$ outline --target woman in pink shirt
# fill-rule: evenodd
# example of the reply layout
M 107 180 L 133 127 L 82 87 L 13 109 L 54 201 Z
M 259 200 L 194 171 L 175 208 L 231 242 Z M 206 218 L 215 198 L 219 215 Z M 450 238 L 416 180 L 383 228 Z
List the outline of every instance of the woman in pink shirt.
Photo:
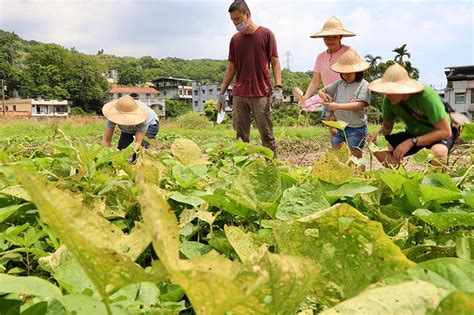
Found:
M 335 81 L 340 79 L 340 74 L 335 72 L 330 67 L 337 62 L 343 53 L 351 49 L 351 47 L 342 44 L 341 41 L 342 37 L 346 37 L 355 36 L 355 34 L 344 29 L 342 22 L 336 17 L 332 16 L 324 23 L 322 30 L 312 35 L 311 38 L 323 38 L 324 42 L 328 49 L 318 55 L 315 63 L 313 76 L 312 80 L 300 102 L 303 102 L 312 96 L 318 88 L 321 81 L 322 81 L 324 87 Z M 326 118 L 329 113 L 325 106 L 321 117 Z

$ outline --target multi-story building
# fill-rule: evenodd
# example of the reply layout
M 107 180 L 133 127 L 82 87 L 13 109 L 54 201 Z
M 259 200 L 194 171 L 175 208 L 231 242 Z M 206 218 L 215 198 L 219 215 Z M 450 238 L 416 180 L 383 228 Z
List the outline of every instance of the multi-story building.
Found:
M 204 106 L 205 102 L 209 100 L 213 100 L 217 102 L 218 98 L 218 94 L 220 93 L 220 84 L 214 83 L 210 84 L 206 84 L 195 81 L 192 81 L 192 98 L 193 110 L 200 113 L 204 113 L 205 109 Z M 232 111 L 232 87 L 229 87 L 226 94 L 226 99 L 227 103 L 225 109 L 227 111 Z
M 471 120 L 474 112 L 474 65 L 470 65 L 466 66 L 445 67 L 445 72 L 448 83 L 444 95 L 444 99 L 458 112 L 466 114 Z
M 4 101 L 0 106 L 0 115 L 9 116 L 38 118 L 57 117 L 69 117 L 71 103 L 66 100 L 53 100 L 12 98 Z
M 192 102 L 192 80 L 179 78 L 167 77 L 161 77 L 152 81 L 154 85 L 160 92 L 159 99 L 171 99 L 180 101 L 185 102 Z
M 159 91 L 152 87 L 113 87 L 106 91 L 108 96 L 109 100 L 117 99 L 123 96 L 128 95 L 152 108 L 156 111 L 159 116 L 165 116 L 165 103 L 164 99 L 159 99 Z

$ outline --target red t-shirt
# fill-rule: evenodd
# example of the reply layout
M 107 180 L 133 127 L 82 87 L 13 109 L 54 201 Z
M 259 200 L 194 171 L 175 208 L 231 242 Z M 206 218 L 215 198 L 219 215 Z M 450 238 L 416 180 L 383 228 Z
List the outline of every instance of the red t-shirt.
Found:
M 230 44 L 228 60 L 236 65 L 236 81 L 233 87 L 232 94 L 236 96 L 251 97 L 258 97 L 267 96 L 271 93 L 270 70 L 271 57 L 278 57 L 276 42 L 274 35 L 269 29 L 259 26 L 257 30 L 251 34 L 244 34 L 240 32 L 236 33 L 232 38 Z

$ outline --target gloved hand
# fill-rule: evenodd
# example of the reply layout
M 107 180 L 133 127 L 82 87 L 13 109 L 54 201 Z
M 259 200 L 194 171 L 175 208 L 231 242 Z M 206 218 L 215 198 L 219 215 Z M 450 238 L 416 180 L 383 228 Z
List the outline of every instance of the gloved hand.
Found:
M 219 93 L 218 98 L 217 107 L 219 112 L 221 112 L 225 110 L 226 102 L 225 95 Z
M 137 152 L 133 152 L 128 159 L 128 160 L 130 164 L 131 165 L 137 164 L 136 163 L 138 155 L 138 153 Z
M 281 106 L 283 102 L 283 91 L 281 87 L 276 87 L 278 88 L 275 88 L 271 96 L 271 104 L 270 102 L 271 107 L 277 108 Z

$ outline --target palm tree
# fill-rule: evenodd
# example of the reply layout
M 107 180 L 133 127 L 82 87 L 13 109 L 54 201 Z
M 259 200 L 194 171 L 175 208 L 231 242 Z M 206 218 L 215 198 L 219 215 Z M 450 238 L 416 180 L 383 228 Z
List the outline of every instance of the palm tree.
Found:
M 396 53 L 396 55 L 394 59 L 394 61 L 398 62 L 400 65 L 405 66 L 405 64 L 403 60 L 403 57 L 406 56 L 410 59 L 411 55 L 406 49 L 407 44 L 403 44 L 403 45 L 391 51 Z
M 365 56 L 365 61 L 369 63 L 370 64 L 370 68 L 375 68 L 377 64 L 378 60 L 382 60 L 383 59 L 379 56 L 374 56 L 370 54 L 369 54 Z
M 379 56 L 374 56 L 370 54 L 369 54 L 365 56 L 365 61 L 370 65 L 369 69 L 365 72 L 365 78 L 369 81 L 371 81 L 381 76 L 379 69 L 378 71 L 379 66 L 378 61 L 383 59 Z

